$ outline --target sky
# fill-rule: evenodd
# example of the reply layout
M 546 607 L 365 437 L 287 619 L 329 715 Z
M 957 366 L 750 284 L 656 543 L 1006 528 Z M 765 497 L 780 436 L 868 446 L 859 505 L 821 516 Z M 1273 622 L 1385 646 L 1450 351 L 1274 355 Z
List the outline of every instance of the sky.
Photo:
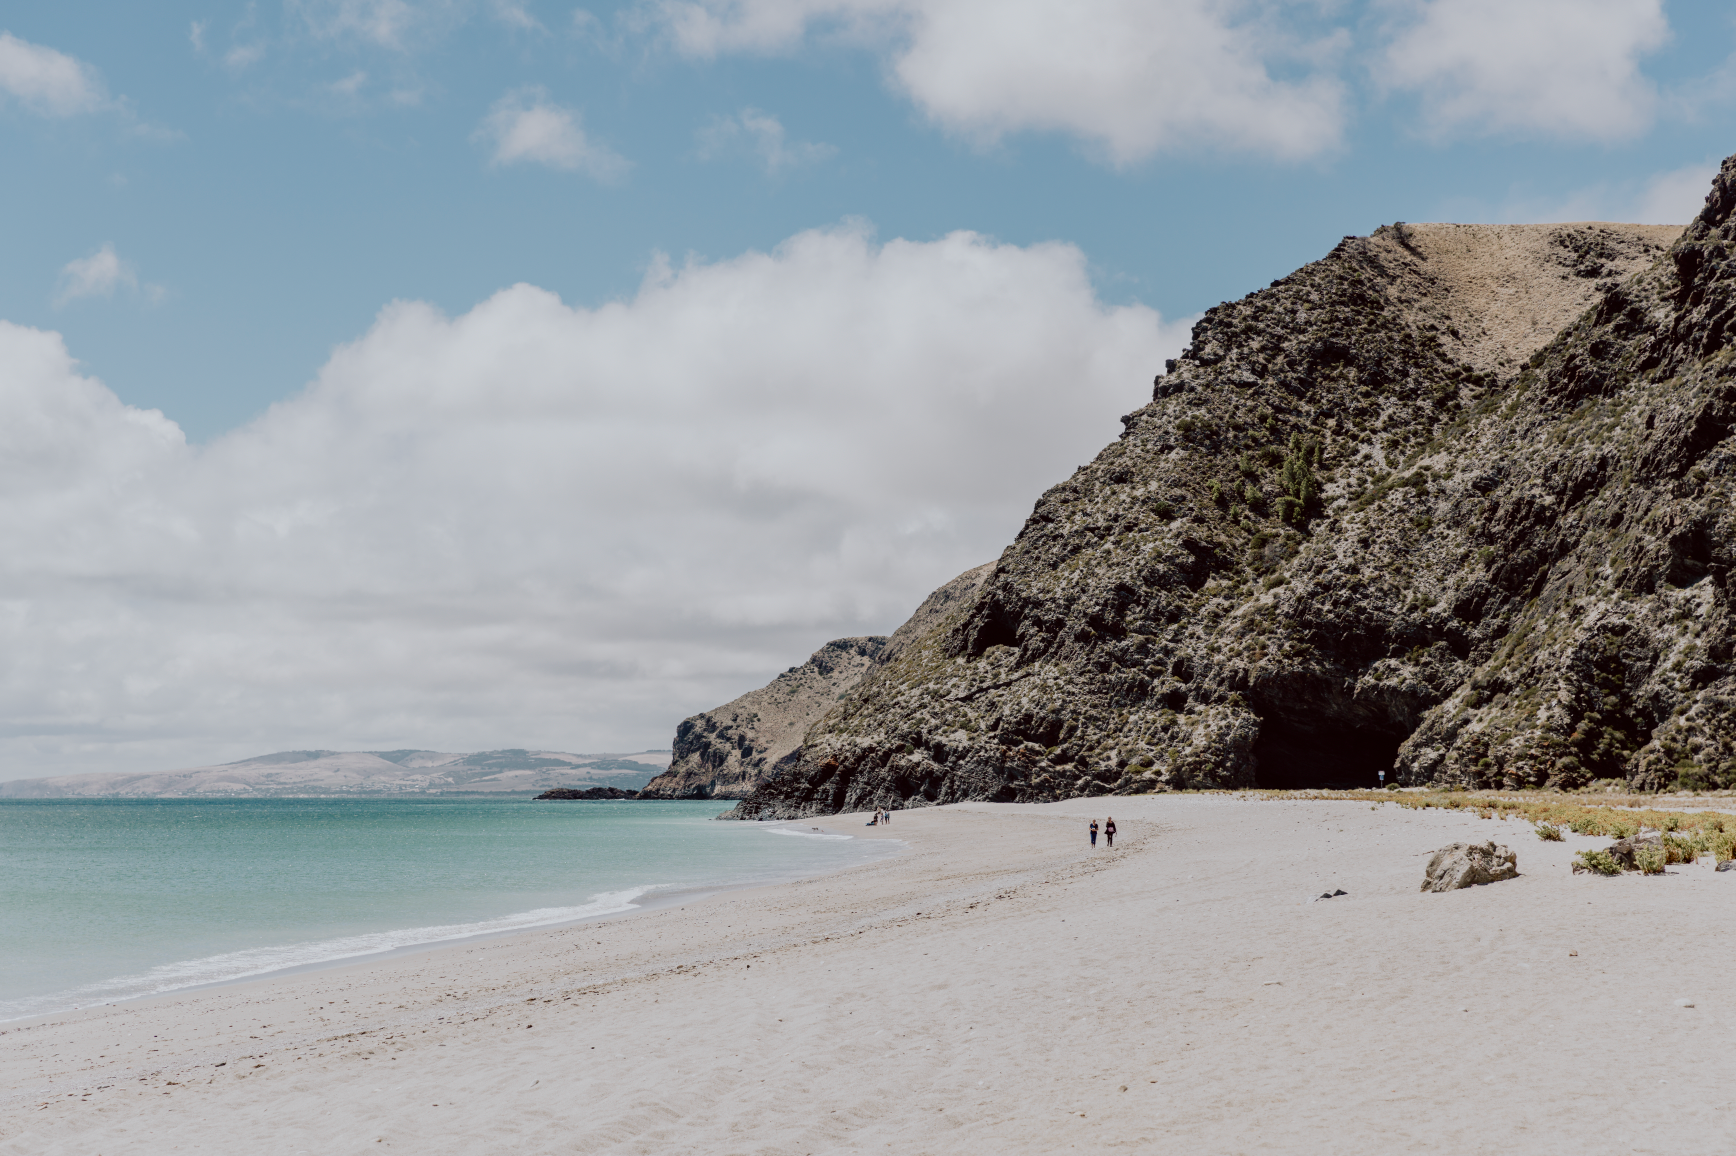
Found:
M 642 0 L 587 7 L 513 0 L 270 0 L 139 5 L 68 2 L 0 13 L 0 411 L 0 778 L 197 766 L 282 749 L 666 748 L 679 719 L 761 684 L 833 637 L 890 632 L 935 585 L 999 554 L 1040 494 L 1110 442 L 1197 317 L 1388 221 L 1689 220 L 1736 133 L 1736 7 L 1646 0 Z

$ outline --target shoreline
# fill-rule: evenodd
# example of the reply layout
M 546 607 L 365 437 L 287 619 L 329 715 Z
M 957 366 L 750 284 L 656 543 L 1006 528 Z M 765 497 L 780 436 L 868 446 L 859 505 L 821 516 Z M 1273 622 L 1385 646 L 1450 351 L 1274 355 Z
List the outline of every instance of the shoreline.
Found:
M 736 891 L 653 911 L 102 1008 L 0 1030 L 0 1156 L 104 1152 L 350 1151 L 663 1153 L 864 1151 L 1045 1152 L 1085 1145 L 1320 1152 L 1519 1146 L 1540 1152 L 1704 1150 L 1736 1120 L 1718 1065 L 1684 1061 L 1719 1052 L 1736 1022 L 1724 964 L 1735 947 L 1730 874 L 1675 868 L 1665 878 L 1571 876 L 1571 855 L 1596 838 L 1540 843 L 1525 823 L 1356 802 L 1148 796 L 1034 805 L 966 804 L 898 813 L 899 855 L 818 877 Z M 1425 856 L 1445 843 L 1495 838 L 1519 852 L 1519 879 L 1442 895 L 1418 892 Z M 1110 813 L 1122 830 L 1114 850 L 1086 846 L 1083 822 Z M 1610 1032 L 1624 1040 L 1619 1073 L 1607 1073 Z M 867 816 L 836 816 L 815 825 L 853 831 Z M 1657 927 L 1670 927 L 1668 967 L 1660 967 Z M 1324 888 L 1347 895 L 1310 904 Z
M 624 906 L 569 918 L 441 937 L 292 964 L 229 977 L 25 1014 L 0 1019 L 0 1031 L 75 1013 L 115 1008 L 251 983 L 394 959 L 424 952 L 634 916 L 735 891 L 748 890 L 834 874 L 870 864 L 854 863 L 788 878 L 685 885 L 646 884 L 593 895 L 582 907 L 602 901 L 606 896 L 633 893 L 631 897 L 620 901 Z M 286 944 L 274 950 L 288 951 L 298 947 L 340 943 L 349 938 L 394 935 L 432 928 L 389 928 L 353 936 Z M 222 955 L 169 962 L 155 967 L 189 966 Z M 513 912 L 495 918 L 506 919 L 531 912 Z M 129 977 L 119 976 L 97 983 L 114 983 Z M 486 924 L 492 920 L 474 920 L 473 924 Z M 849 835 L 833 835 L 838 839 L 855 838 Z

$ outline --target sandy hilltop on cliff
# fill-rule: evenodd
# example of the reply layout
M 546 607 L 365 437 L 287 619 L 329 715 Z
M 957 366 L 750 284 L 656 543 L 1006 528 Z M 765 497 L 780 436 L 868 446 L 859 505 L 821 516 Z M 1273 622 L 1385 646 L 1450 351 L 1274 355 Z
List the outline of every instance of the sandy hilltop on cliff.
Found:
M 625 754 L 572 754 L 561 752 L 509 749 L 470 753 L 405 750 L 350 752 L 311 750 L 280 752 L 222 765 L 140 774 L 84 774 L 0 782 L 0 798 L 227 796 L 494 793 L 603 786 L 635 789 L 667 765 L 667 751 L 648 751 Z
M 1208 311 L 1115 443 L 1041 497 L 1017 539 L 894 650 L 871 639 L 842 640 L 768 687 L 682 723 L 671 771 L 651 785 L 655 793 L 742 799 L 736 817 L 765 818 L 971 800 L 1036 801 L 1196 787 L 1374 786 L 1379 770 L 1398 783 L 1571 789 L 1610 779 L 1637 789 L 1736 787 L 1736 639 L 1724 583 L 1736 556 L 1736 389 L 1730 340 L 1736 333 L 1736 158 L 1725 163 L 1701 216 L 1687 227 L 1592 222 L 1542 225 L 1395 224 L 1344 241 L 1325 257 L 1251 295 Z

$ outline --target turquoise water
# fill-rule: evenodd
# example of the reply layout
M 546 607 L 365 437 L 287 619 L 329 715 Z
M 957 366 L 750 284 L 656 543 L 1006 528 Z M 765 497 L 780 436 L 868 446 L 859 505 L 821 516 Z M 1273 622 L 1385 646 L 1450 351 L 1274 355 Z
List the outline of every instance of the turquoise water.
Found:
M 628 911 L 659 893 L 792 879 L 865 862 L 892 852 L 891 844 L 810 833 L 809 825 L 715 822 L 719 802 L 530 802 L 525 799 L 436 799 L 0 800 L 0 1021 L 415 946 Z

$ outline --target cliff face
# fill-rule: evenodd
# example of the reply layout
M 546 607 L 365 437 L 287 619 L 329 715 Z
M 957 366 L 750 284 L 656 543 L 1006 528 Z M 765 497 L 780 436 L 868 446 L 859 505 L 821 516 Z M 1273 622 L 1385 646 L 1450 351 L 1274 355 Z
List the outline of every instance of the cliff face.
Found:
M 1736 784 L 1736 677 L 1726 581 L 1736 539 L 1729 491 L 1736 474 L 1736 369 L 1728 342 L 1736 327 L 1736 158 L 1726 162 L 1703 214 L 1687 229 L 1595 224 L 1552 226 L 1393 225 L 1342 243 L 1325 259 L 1206 316 L 1117 442 L 1043 498 L 968 608 L 866 676 L 738 811 L 747 818 L 968 799 L 1034 800 L 1193 786 L 1373 785 L 1379 769 L 1404 782 L 1577 786 L 1597 777 L 1624 777 L 1637 787 Z
M 677 728 L 669 770 L 653 779 L 640 793 L 640 798 L 743 799 L 777 762 L 800 744 L 803 732 L 869 669 L 888 641 L 882 636 L 837 639 L 824 645 L 803 664 L 789 669 L 763 688 L 751 691 L 720 707 L 686 718 Z
M 667 772 L 652 780 L 641 793 L 641 798 L 743 798 L 780 763 L 799 748 L 805 732 L 868 672 L 903 652 L 913 642 L 929 632 L 973 595 L 992 566 L 984 565 L 959 576 L 929 595 L 912 617 L 891 635 L 840 639 L 826 644 L 799 667 L 793 667 L 762 688 L 752 691 L 721 707 L 689 717 L 680 724 L 674 742 L 674 757 Z

